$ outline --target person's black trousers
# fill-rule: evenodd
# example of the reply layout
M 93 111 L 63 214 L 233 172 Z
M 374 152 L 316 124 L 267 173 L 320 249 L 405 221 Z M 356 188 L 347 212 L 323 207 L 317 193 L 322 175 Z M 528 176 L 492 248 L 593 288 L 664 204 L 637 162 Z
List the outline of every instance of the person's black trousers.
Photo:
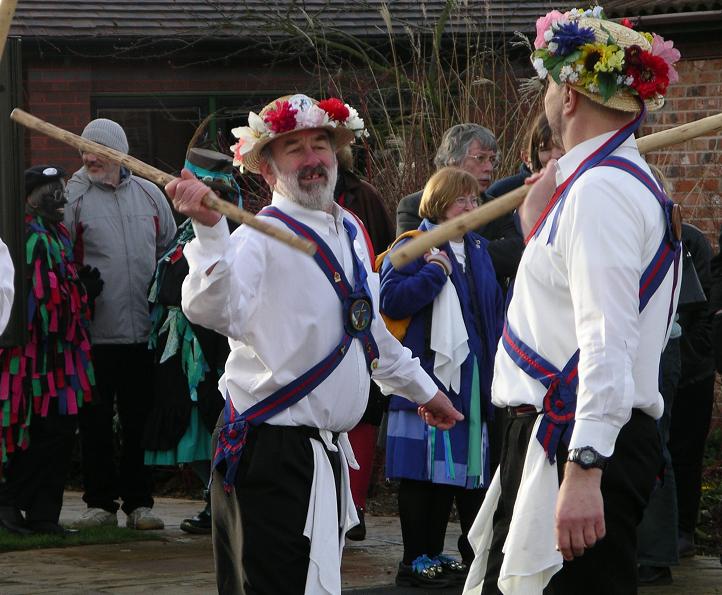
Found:
M 661 445 L 655 422 L 651 417 L 637 410 L 633 410 L 631 419 L 620 431 L 613 454 L 603 475 L 601 487 L 604 503 L 606 536 L 582 556 L 564 564 L 562 569 L 553 577 L 544 593 L 548 595 L 629 595 L 637 592 L 637 564 L 636 559 L 637 541 L 636 528 L 640 521 L 662 463 Z M 502 494 L 494 519 L 492 542 L 482 594 L 487 595 L 500 593 L 496 584 L 503 560 L 502 546 L 506 538 L 520 481 L 529 440 L 536 420 L 535 416 L 510 418 L 506 431 L 500 465 Z M 567 450 L 562 444 L 557 454 L 558 468 L 561 479 Z
M 58 523 L 63 501 L 64 486 L 71 459 L 77 424 L 76 415 L 60 415 L 56 412 L 57 404 L 51 404 L 48 415 L 44 418 L 34 413 L 32 418 L 29 433 L 29 444 L 27 450 L 17 451 L 10 456 L 5 472 L 5 483 L 0 484 L 0 506 L 15 506 L 26 512 L 26 520 L 31 523 L 36 522 Z
M 92 349 L 98 397 L 94 403 L 85 405 L 80 411 L 79 419 L 82 453 L 82 466 L 84 489 L 83 499 L 89 507 L 105 509 L 110 512 L 117 512 L 119 505 L 117 499 L 122 498 L 122 510 L 127 514 L 139 507 L 152 507 L 152 468 L 144 466 L 144 451 L 141 444 L 146 420 L 153 403 L 153 364 L 152 355 L 146 343 L 120 345 L 95 345 Z M 114 429 L 113 424 L 114 404 L 117 408 L 120 425 L 121 449 L 118 467 L 116 465 Z
M 711 376 L 678 388 L 672 411 L 669 448 L 672 460 L 677 490 L 678 522 L 680 531 L 693 535 L 697 521 L 701 491 L 702 464 L 706 440 L 710 425 L 714 399 L 714 389 L 715 375 Z
M 212 534 L 218 593 L 222 595 L 236 595 L 243 592 L 247 595 L 304 595 L 310 552 L 310 540 L 303 535 L 308 509 L 314 470 L 313 449 L 309 439 L 318 435 L 317 430 L 305 427 L 274 426 L 264 424 L 249 430 L 247 442 L 243 449 L 233 491 L 226 493 L 223 488 L 223 472 L 214 469 L 211 482 Z M 336 479 L 337 495 L 340 484 L 341 453 L 326 451 Z M 213 449 L 217 443 L 219 428 L 213 434 Z
M 465 538 L 481 506 L 486 490 L 478 489 L 468 490 L 460 487 L 410 479 L 400 479 L 398 497 L 400 521 L 404 546 L 403 563 L 409 565 L 420 555 L 426 555 L 432 558 L 442 553 L 444 549 L 444 542 L 452 504 L 456 500 L 462 534 L 459 540 L 459 548 L 464 562 L 470 565 L 473 560 L 473 551 Z

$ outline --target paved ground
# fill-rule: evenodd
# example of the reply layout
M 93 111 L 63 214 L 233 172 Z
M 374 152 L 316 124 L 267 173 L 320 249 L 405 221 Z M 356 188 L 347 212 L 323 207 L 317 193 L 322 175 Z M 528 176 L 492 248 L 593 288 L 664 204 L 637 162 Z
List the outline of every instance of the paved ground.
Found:
M 56 594 L 63 595 L 129 594 L 153 592 L 158 595 L 184 595 L 214 593 L 215 585 L 210 538 L 205 536 L 192 536 L 179 531 L 180 521 L 201 509 L 203 504 L 199 501 L 159 498 L 155 507 L 166 522 L 166 530 L 162 532 L 163 541 L 140 542 L 117 545 L 102 545 L 8 553 L 0 555 L 0 595 Z M 392 587 L 396 569 L 401 553 L 400 531 L 397 518 L 368 517 L 368 538 L 362 542 L 349 542 L 345 551 L 342 570 L 344 591 L 356 595 L 379 593 L 399 595 L 406 592 Z M 718 559 L 697 557 L 674 569 L 675 584 L 669 587 L 648 588 L 641 591 L 641 595 L 669 595 L 688 594 L 703 595 L 722 594 L 722 568 Z M 66 493 L 61 521 L 70 521 L 84 509 L 79 493 Z M 458 524 L 450 524 L 446 545 L 452 552 L 459 533 Z M 125 519 L 121 512 L 118 519 L 123 523 Z

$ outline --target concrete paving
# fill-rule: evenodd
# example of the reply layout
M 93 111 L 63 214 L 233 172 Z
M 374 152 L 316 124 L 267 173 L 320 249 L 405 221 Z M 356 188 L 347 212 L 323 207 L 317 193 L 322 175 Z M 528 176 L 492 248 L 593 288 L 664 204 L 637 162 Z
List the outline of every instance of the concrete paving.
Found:
M 193 500 L 158 498 L 155 509 L 165 521 L 166 529 L 160 533 L 162 540 L 5 553 L 0 556 L 0 595 L 54 594 L 65 595 L 76 594 L 91 595 L 112 593 L 118 595 L 153 592 L 158 595 L 183 595 L 215 593 L 215 581 L 210 537 L 184 534 L 179 528 L 181 520 L 194 514 L 204 506 L 202 502 Z M 344 592 L 362 595 L 381 592 L 402 595 L 402 590 L 389 588 L 393 583 L 402 550 L 398 518 L 367 516 L 367 539 L 362 542 L 348 542 L 344 555 L 342 570 Z M 695 557 L 684 561 L 682 565 L 673 569 L 675 583 L 671 586 L 642 589 L 640 595 L 669 595 L 688 594 L 705 595 L 722 594 L 722 567 L 716 558 Z M 66 495 L 60 522 L 71 521 L 85 509 L 78 493 L 70 492 Z M 447 550 L 453 553 L 459 532 L 459 525 L 451 522 L 447 535 Z M 125 522 L 125 515 L 118 513 L 121 524 Z

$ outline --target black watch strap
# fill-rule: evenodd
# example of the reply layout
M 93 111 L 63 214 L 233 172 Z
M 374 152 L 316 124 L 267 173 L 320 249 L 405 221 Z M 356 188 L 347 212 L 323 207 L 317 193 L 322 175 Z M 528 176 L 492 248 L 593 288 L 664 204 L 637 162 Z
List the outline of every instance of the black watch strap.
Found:
M 586 446 L 569 450 L 567 461 L 575 463 L 579 465 L 584 469 L 597 468 L 603 470 L 606 468 L 608 461 L 608 457 L 603 456 L 590 446 Z

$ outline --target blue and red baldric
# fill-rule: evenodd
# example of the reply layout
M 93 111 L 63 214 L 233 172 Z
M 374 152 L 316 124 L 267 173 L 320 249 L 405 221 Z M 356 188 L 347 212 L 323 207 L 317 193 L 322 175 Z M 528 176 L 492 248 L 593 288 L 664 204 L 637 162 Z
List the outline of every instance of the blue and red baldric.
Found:
M 233 407 L 230 395 L 226 395 L 223 426 L 220 430 L 212 465 L 214 469 L 225 462 L 224 489 L 229 493 L 233 487 L 243 447 L 246 443 L 249 426 L 257 426 L 301 400 L 322 383 L 338 366 L 346 354 L 353 340 L 357 339 L 362 342 L 364 355 L 370 371 L 377 366 L 378 348 L 371 332 L 371 322 L 373 318 L 373 306 L 368 286 L 366 269 L 353 248 L 357 233 L 356 227 L 344 218 L 343 225 L 350 240 L 354 271 L 354 284 L 349 283 L 340 264 L 326 243 L 309 227 L 270 205 L 257 215 L 277 218 L 298 235 L 316 244 L 316 252 L 313 258 L 329 282 L 342 304 L 342 339 L 325 358 L 293 381 L 241 413 Z
M 639 291 L 639 312 L 641 313 L 668 273 L 670 267 L 674 266 L 673 286 L 667 320 L 667 328 L 671 321 L 674 309 L 673 299 L 679 276 L 681 242 L 674 228 L 672 216 L 674 205 L 655 181 L 641 167 L 626 159 L 610 155 L 637 129 L 644 114 L 643 110 L 635 120 L 621 129 L 579 165 L 576 171 L 561 184 L 527 238 L 527 242 L 538 235 L 545 221 L 555 206 L 560 204 L 552 221 L 548 242 L 552 243 L 556 234 L 560 213 L 567 195 L 575 180 L 590 168 L 599 166 L 614 167 L 625 171 L 640 181 L 656 198 L 665 215 L 666 230 L 656 254 L 641 276 Z M 557 368 L 520 339 L 512 330 L 506 320 L 501 341 L 509 356 L 526 374 L 542 383 L 547 390 L 543 400 L 542 410 L 543 416 L 536 436 L 544 449 L 550 462 L 554 463 L 560 440 L 568 445 L 574 426 L 578 380 L 579 349 L 575 352 L 561 370 Z

